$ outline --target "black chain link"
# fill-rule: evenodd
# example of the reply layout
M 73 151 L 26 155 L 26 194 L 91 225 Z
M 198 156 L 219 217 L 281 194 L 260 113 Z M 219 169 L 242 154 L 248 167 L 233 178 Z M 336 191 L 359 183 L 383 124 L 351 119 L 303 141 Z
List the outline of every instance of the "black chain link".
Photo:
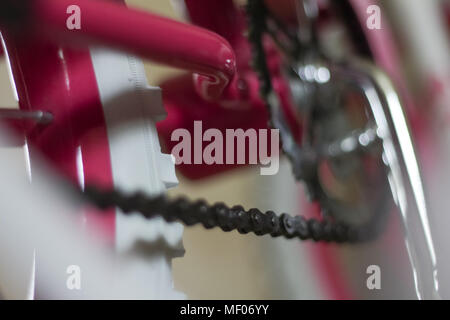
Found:
M 303 240 L 309 240 L 340 243 L 347 242 L 358 242 L 370 240 L 374 235 L 368 227 L 351 227 L 343 224 L 325 220 L 307 219 L 301 216 L 292 216 L 285 213 L 277 215 L 272 211 L 262 212 L 258 209 L 254 208 L 246 210 L 241 206 L 234 206 L 230 208 L 223 203 L 218 203 L 211 205 L 202 200 L 192 202 L 183 197 L 170 199 L 164 194 L 153 196 L 149 196 L 139 192 L 131 195 L 127 195 L 119 190 L 104 191 L 94 186 L 87 186 L 84 191 L 84 195 L 99 208 L 103 210 L 112 207 L 119 207 L 126 215 L 138 212 L 148 219 L 161 215 L 167 222 L 179 221 L 188 226 L 200 224 L 207 229 L 218 227 L 227 232 L 235 230 L 242 234 L 253 233 L 260 236 L 269 234 L 273 237 L 297 238 Z

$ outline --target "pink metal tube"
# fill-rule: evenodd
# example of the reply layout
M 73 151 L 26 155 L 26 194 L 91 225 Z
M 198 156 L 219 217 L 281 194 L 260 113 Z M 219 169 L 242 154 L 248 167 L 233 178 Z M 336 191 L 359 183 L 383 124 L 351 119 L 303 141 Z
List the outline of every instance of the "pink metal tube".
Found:
M 113 47 L 132 53 L 155 62 L 190 70 L 198 74 L 194 78 L 197 90 L 204 99 L 213 100 L 221 96 L 224 89 L 229 85 L 235 74 L 236 68 L 235 56 L 233 50 L 227 41 L 217 34 L 202 28 L 186 24 L 145 12 L 126 8 L 121 4 L 112 2 L 83 0 L 32 0 L 32 5 L 30 27 L 39 32 L 45 32 L 46 36 L 70 43 L 81 40 L 83 44 L 95 44 Z M 79 6 L 81 14 L 81 30 L 68 30 L 67 21 L 71 14 L 66 10 L 73 5 Z

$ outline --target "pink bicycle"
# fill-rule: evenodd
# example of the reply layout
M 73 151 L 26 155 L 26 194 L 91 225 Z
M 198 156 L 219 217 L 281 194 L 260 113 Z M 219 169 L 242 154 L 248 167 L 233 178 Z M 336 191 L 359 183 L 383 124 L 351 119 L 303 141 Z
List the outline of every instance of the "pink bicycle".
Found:
M 94 228 L 117 254 L 127 257 L 127 267 L 121 276 L 133 287 L 143 281 L 162 281 L 160 287 L 171 288 L 170 261 L 181 249 L 182 226 L 174 221 L 188 225 L 201 224 L 207 228 L 219 227 L 223 230 L 321 242 L 312 249 L 311 256 L 331 298 L 346 299 L 361 296 L 352 286 L 352 280 L 345 280 L 337 259 L 342 252 L 361 243 L 375 242 L 375 247 L 401 243 L 402 258 L 398 265 L 412 263 L 406 276 L 396 269 L 389 275 L 399 277 L 397 293 L 387 288 L 385 298 L 415 292 L 418 298 L 437 298 L 445 284 L 438 285 L 436 253 L 431 235 L 426 196 L 413 140 L 422 138 L 428 124 L 415 106 L 402 73 L 395 41 L 383 14 L 376 26 L 377 1 L 365 0 L 333 1 L 308 0 L 283 2 L 250 0 L 244 7 L 231 1 L 187 0 L 182 2 L 189 25 L 124 6 L 123 1 L 61 0 L 3 0 L 0 6 L 0 27 L 3 43 L 20 110 L 0 109 L 0 119 L 14 134 L 14 145 L 26 146 L 29 176 L 40 170 L 33 157 L 39 153 L 49 166 L 82 191 L 92 205 L 80 208 L 81 223 Z M 202 201 L 192 202 L 183 198 L 170 200 L 163 193 L 178 183 L 175 173 L 175 158 L 169 154 L 176 145 L 171 133 L 181 128 L 194 135 L 194 121 L 202 121 L 203 129 L 216 129 L 224 135 L 228 129 L 279 129 L 282 153 L 289 159 L 295 179 L 304 184 L 313 205 L 304 206 L 304 215 L 290 215 L 216 204 L 211 206 Z M 160 88 L 148 85 L 140 58 L 187 70 L 187 74 L 165 81 Z M 181 173 L 192 180 L 200 179 L 241 166 L 236 160 L 228 164 L 202 164 L 184 163 L 177 166 Z M 36 270 L 32 297 L 48 297 L 39 273 L 40 257 L 38 249 L 33 257 Z M 176 291 L 149 290 L 142 298 L 177 297 Z M 158 243 L 157 253 L 150 258 L 141 252 L 146 243 Z M 382 265 L 390 262 L 384 257 L 379 260 Z M 368 18 L 376 19 L 373 26 L 368 24 Z M 339 37 L 333 36 L 335 30 L 341 30 Z M 404 227 L 408 236 L 397 231 Z M 140 212 L 140 218 L 129 217 Z M 160 140 L 166 153 L 161 153 Z

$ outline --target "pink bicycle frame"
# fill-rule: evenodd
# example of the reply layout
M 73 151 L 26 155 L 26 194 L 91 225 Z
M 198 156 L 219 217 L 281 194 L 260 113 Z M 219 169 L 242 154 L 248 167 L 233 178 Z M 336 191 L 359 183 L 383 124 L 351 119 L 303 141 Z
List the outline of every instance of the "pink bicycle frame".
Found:
M 55 40 L 59 43 L 72 44 L 78 42 L 84 45 L 92 44 L 103 45 L 124 50 L 155 62 L 190 70 L 196 73 L 196 86 L 200 94 L 206 99 L 217 99 L 232 80 L 235 74 L 235 58 L 233 50 L 225 39 L 210 31 L 182 23 L 145 12 L 125 8 L 119 3 L 101 1 L 77 0 L 73 1 L 69 0 L 56 1 L 52 0 L 35 0 L 30 2 L 30 15 L 26 21 L 22 21 L 21 32 L 23 37 L 27 38 L 39 30 L 39 37 Z M 67 10 L 71 5 L 77 5 L 82 11 L 82 28 L 78 30 L 69 30 L 66 25 L 68 17 Z

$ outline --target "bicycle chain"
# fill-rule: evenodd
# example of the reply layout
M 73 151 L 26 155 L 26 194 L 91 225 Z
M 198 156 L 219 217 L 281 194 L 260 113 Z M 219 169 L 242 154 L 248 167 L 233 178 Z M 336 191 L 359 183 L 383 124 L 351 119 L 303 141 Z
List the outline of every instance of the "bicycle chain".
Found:
M 161 216 L 168 222 L 180 221 L 188 226 L 200 224 L 207 229 L 219 227 L 226 232 L 236 230 L 242 234 L 253 233 L 259 236 L 270 234 L 273 238 L 282 236 L 289 239 L 296 238 L 303 240 L 309 240 L 340 243 L 345 242 L 358 242 L 370 240 L 375 234 L 371 232 L 372 228 L 364 227 L 351 227 L 343 224 L 325 220 L 307 219 L 301 216 L 294 216 L 284 213 L 278 216 L 272 211 L 262 212 L 258 209 L 253 208 L 247 211 L 241 206 L 234 206 L 230 208 L 223 203 L 217 203 L 213 205 L 209 205 L 203 200 L 192 202 L 183 197 L 170 199 L 164 194 L 151 196 L 138 192 L 132 195 L 128 195 L 116 189 L 106 191 L 93 186 L 87 186 L 83 193 L 89 200 L 99 208 L 103 210 L 112 207 L 118 207 L 126 214 L 141 213 L 146 219 Z
M 235 230 L 242 234 L 252 233 L 259 236 L 268 235 L 290 239 L 295 238 L 303 240 L 310 240 L 326 242 L 349 243 L 368 241 L 374 238 L 377 234 L 376 222 L 372 221 L 361 226 L 350 226 L 343 223 L 334 221 L 328 218 L 320 220 L 314 218 L 308 219 L 302 216 L 292 216 L 285 213 L 278 215 L 271 211 L 263 212 L 255 208 L 246 211 L 242 206 L 227 207 L 223 202 L 210 205 L 204 200 L 190 201 L 183 197 L 170 199 L 164 194 L 151 196 L 138 192 L 132 195 L 128 195 L 116 189 L 106 190 L 91 185 L 86 187 L 83 193 L 89 201 L 101 209 L 106 209 L 112 207 L 118 207 L 126 214 L 139 213 L 149 219 L 160 215 L 168 222 L 179 221 L 188 226 L 200 224 L 207 229 L 218 227 L 227 232 Z M 261 83 L 261 95 L 267 103 L 267 98 L 272 89 L 270 75 L 267 69 L 264 49 L 262 43 L 262 35 L 265 30 L 265 19 L 267 10 L 260 0 L 253 1 L 249 0 L 247 7 L 249 18 L 249 28 L 248 37 L 254 51 L 253 67 L 259 72 Z

